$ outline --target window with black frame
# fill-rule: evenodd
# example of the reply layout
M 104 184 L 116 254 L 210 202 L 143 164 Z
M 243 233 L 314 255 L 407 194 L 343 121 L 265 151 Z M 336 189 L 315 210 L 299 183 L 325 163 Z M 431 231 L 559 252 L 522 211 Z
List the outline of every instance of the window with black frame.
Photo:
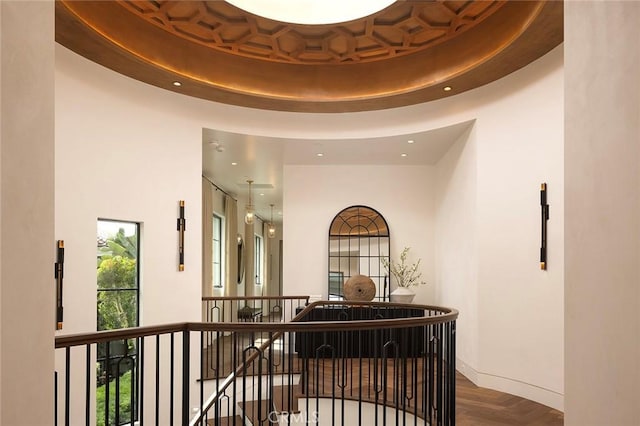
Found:
M 389 260 L 390 246 L 390 237 L 387 222 L 379 212 L 368 206 L 357 205 L 345 208 L 336 215 L 331 223 L 329 231 L 329 263 L 328 286 L 329 300 L 342 300 L 344 296 L 344 283 L 352 276 L 361 274 L 370 277 L 376 286 L 376 293 L 374 301 L 382 301 L 389 300 L 389 280 L 381 259 Z
M 139 298 L 140 294 L 139 277 L 139 267 L 140 227 L 138 223 L 132 222 L 99 219 L 97 229 L 97 331 L 135 327 L 139 325 Z M 129 424 L 138 419 L 138 408 L 137 345 L 135 339 L 111 341 L 97 344 L 96 425 L 116 425 Z
M 255 254 L 254 258 L 255 264 L 254 268 L 255 272 L 255 285 L 262 285 L 263 281 L 263 264 L 264 260 L 263 249 L 263 237 L 256 234 L 255 237 L 255 248 L 254 246 Z
M 213 218 L 213 226 L 212 249 L 212 283 L 214 288 L 223 288 L 223 279 L 224 275 L 223 273 L 224 265 L 223 261 L 224 233 L 224 222 L 222 217 L 214 213 Z

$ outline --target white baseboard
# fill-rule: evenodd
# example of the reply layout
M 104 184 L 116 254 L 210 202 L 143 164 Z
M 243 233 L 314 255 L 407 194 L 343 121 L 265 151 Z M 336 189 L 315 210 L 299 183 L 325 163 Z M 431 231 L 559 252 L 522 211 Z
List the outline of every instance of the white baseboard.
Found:
M 511 394 L 534 401 L 547 406 L 558 410 L 564 412 L 564 395 L 554 391 L 531 384 L 512 379 L 484 373 L 478 371 L 457 357 L 456 362 L 456 370 L 466 377 L 477 386 Z

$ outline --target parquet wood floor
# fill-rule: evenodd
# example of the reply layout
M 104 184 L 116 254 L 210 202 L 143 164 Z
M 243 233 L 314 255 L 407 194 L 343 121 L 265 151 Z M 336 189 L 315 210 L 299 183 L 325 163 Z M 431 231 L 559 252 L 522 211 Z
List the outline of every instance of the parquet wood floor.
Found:
M 510 394 L 478 387 L 460 373 L 456 371 L 456 425 L 461 426 L 558 426 L 563 425 L 564 414 L 559 411 L 538 403 Z M 330 382 L 331 371 L 324 370 L 324 381 Z M 363 388 L 363 399 L 367 399 L 368 391 Z M 363 368 L 363 376 L 368 377 L 367 368 Z M 419 376 L 422 376 L 421 372 L 422 368 L 418 364 Z M 353 363 L 351 369 L 357 369 L 357 364 Z M 417 399 L 421 399 L 421 392 L 418 392 Z M 350 388 L 346 388 L 345 397 L 349 392 Z M 390 396 L 393 391 L 390 386 L 389 392 Z M 420 388 L 423 380 L 419 380 Z M 355 372 L 355 378 L 359 374 Z M 311 366 L 313 371 L 313 362 Z M 315 381 L 311 378 L 311 382 Z
M 461 374 L 457 372 L 456 377 L 456 425 L 461 426 L 558 426 L 564 424 L 564 417 L 562 412 L 532 401 L 509 394 L 484 388 L 479 388 Z

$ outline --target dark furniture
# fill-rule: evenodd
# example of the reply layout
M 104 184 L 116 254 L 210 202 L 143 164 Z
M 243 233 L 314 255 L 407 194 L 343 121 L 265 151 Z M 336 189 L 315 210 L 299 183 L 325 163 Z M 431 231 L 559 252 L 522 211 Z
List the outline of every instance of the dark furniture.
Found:
M 425 327 L 407 327 L 394 329 L 333 331 L 301 332 L 295 334 L 295 349 L 300 358 L 348 358 L 417 357 L 424 354 Z M 336 321 L 377 320 L 412 317 L 420 317 L 424 315 L 424 311 L 419 309 L 388 307 L 339 306 L 329 307 L 325 306 L 316 308 L 310 311 L 301 321 Z M 297 308 L 299 312 L 304 308 Z

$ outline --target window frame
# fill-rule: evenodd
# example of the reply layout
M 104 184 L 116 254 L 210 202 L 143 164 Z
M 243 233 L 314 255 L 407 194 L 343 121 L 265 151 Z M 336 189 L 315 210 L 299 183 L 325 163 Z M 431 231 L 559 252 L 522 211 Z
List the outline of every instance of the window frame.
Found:
M 264 279 L 264 238 L 259 234 L 254 234 L 254 259 L 255 257 L 254 270 L 255 280 L 254 285 L 262 286 Z
M 225 242 L 226 221 L 224 216 L 214 212 L 212 219 L 212 260 L 211 258 L 212 266 L 212 287 L 215 289 L 220 289 L 224 288 L 225 280 L 225 249 L 226 240 Z M 219 238 L 218 242 L 219 248 L 219 252 L 217 253 L 215 245 L 216 241 L 216 222 L 218 222 L 218 226 Z M 218 272 L 219 285 L 216 285 L 216 262 L 219 265 Z M 219 255 L 217 260 L 215 254 Z
M 133 406 L 128 410 L 123 410 L 124 402 L 121 398 L 119 407 L 114 407 L 114 416 L 122 415 L 120 419 L 120 425 L 137 423 L 140 417 L 139 385 L 141 377 L 139 361 L 138 344 L 135 339 L 117 340 L 106 342 L 97 343 L 96 354 L 96 364 L 100 367 L 96 367 L 96 395 L 98 388 L 105 386 L 105 392 L 109 392 L 109 384 L 113 382 L 117 393 L 120 378 L 131 371 L 131 389 L 133 400 Z M 100 289 L 96 278 L 96 302 L 98 304 L 100 294 L 106 292 L 128 292 L 135 291 L 135 323 L 129 327 L 140 327 L 141 297 L 141 268 L 142 250 L 141 246 L 142 232 L 142 223 L 133 221 L 112 219 L 97 218 L 98 235 L 101 222 L 110 222 L 116 224 L 134 225 L 136 246 L 135 261 L 135 287 L 124 287 Z M 108 419 L 111 425 L 111 409 L 110 404 L 103 409 L 105 424 Z M 96 329 L 100 326 L 100 311 L 96 303 Z M 95 409 L 96 422 L 102 421 L 97 403 Z M 105 328 L 105 330 L 116 330 L 119 328 Z M 121 373 L 120 367 L 127 370 Z M 125 368 L 129 362 L 129 369 Z M 130 414 L 129 419 L 125 414 Z M 103 376 L 105 381 L 101 383 Z
M 115 223 L 130 224 L 135 226 L 136 244 L 137 249 L 136 256 L 135 287 L 118 288 L 108 289 L 102 289 L 96 288 L 96 304 L 98 299 L 98 294 L 101 292 L 110 292 L 131 291 L 135 290 L 136 302 L 136 307 L 135 324 L 130 327 L 136 327 L 140 326 L 140 299 L 141 289 L 140 276 L 141 244 L 141 223 L 133 221 L 125 220 L 98 218 L 96 222 L 108 222 Z M 99 312 L 96 305 L 96 330 L 100 322 L 99 319 Z

